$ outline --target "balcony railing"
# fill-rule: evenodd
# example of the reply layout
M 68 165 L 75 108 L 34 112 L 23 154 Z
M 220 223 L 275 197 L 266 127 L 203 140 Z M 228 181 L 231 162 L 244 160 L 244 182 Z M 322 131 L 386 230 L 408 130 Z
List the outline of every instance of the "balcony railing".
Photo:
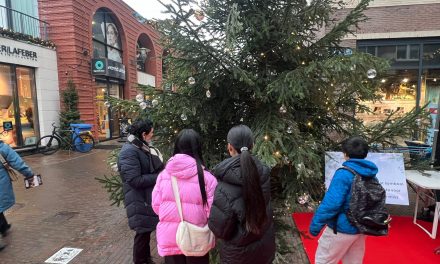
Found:
M 0 28 L 7 29 L 20 33 L 44 40 L 49 40 L 49 24 L 46 22 L 39 19 L 26 14 L 1 5 L 0 6 Z

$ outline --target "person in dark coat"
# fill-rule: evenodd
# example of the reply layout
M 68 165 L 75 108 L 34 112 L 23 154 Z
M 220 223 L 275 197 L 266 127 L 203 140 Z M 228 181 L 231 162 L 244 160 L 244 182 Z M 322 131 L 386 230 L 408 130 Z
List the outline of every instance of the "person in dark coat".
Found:
M 210 228 L 216 237 L 223 240 L 220 252 L 221 263 L 234 264 L 270 264 L 274 259 L 276 248 L 270 192 L 270 169 L 249 153 L 253 146 L 253 134 L 249 127 L 240 124 L 230 130 L 227 137 L 229 154 L 232 156 L 219 164 L 213 169 L 213 174 L 218 178 L 218 184 L 214 196 L 214 200 L 208 223 Z
M 123 183 L 124 201 L 127 213 L 129 227 L 136 232 L 133 248 L 133 263 L 138 264 L 151 263 L 151 256 L 149 243 L 151 232 L 155 230 L 158 222 L 158 217 L 154 212 L 151 205 L 152 199 L 152 191 L 155 185 L 158 174 L 163 168 L 163 164 L 159 157 L 149 144 L 153 136 L 153 123 L 149 120 L 137 120 L 130 128 L 128 142 L 124 144 L 120 152 L 118 160 L 118 168 Z

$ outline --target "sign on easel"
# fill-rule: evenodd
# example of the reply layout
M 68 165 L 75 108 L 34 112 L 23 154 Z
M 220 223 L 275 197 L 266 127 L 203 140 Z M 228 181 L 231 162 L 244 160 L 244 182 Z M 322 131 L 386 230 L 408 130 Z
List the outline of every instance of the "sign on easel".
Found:
M 369 153 L 366 159 L 376 164 L 379 170 L 378 171 L 377 178 L 386 191 L 386 204 L 403 205 L 409 205 L 407 185 L 405 173 L 403 154 L 401 153 Z M 345 162 L 344 157 L 342 152 L 326 152 L 325 161 L 325 183 L 327 190 L 329 186 L 334 174 L 337 169 L 342 167 L 343 162 Z

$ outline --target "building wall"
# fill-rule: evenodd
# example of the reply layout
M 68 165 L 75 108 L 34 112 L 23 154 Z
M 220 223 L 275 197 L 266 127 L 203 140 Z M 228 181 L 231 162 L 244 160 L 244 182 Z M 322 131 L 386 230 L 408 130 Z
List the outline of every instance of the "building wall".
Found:
M 136 44 L 139 37 L 142 33 L 147 34 L 154 43 L 154 49 L 156 70 L 155 79 L 156 87 L 160 87 L 162 76 L 162 62 L 160 56 L 162 53 L 162 49 L 157 43 L 159 36 L 157 32 L 149 26 L 138 22 L 133 15 L 134 11 L 126 4 L 121 0 L 65 0 L 61 1 L 55 0 L 39 0 L 40 19 L 47 21 L 50 25 L 50 38 L 57 46 L 58 59 L 60 82 L 60 90 L 64 89 L 69 78 L 73 79 L 79 93 L 79 110 L 81 114 L 81 119 L 88 123 L 94 124 L 96 120 L 95 106 L 96 102 L 96 94 L 95 83 L 91 75 L 91 67 L 90 62 L 93 54 L 92 39 L 92 21 L 95 11 L 103 7 L 112 11 L 118 19 L 121 37 L 123 52 L 123 63 L 126 67 L 126 81 L 124 89 L 124 98 L 133 98 L 136 94 L 137 78 L 136 61 Z
M 408 5 L 429 4 L 434 4 L 440 2 L 437 0 L 372 0 L 369 6 L 372 7 L 395 6 L 398 5 Z M 360 1 L 361 0 L 345 0 L 343 1 L 347 6 L 348 7 L 353 7 L 357 5 Z
M 343 45 L 354 47 L 357 42 L 354 40 L 369 39 L 411 38 L 428 37 L 435 37 L 440 36 L 440 1 L 429 1 L 425 0 L 417 1 L 406 1 L 389 0 L 387 1 L 374 1 L 364 13 L 368 18 L 368 20 L 359 24 L 359 29 L 356 30 L 356 36 L 351 35 L 346 36 Z M 335 15 L 338 20 L 344 18 L 352 9 L 340 9 Z M 406 4 L 399 5 L 397 4 L 404 2 Z M 410 2 L 414 4 L 409 4 Z
M 58 85 L 57 58 L 55 50 L 29 44 L 22 42 L 0 37 L 0 42 L 2 45 L 9 46 L 36 52 L 37 56 L 37 60 L 31 60 L 15 56 L 5 56 L 4 54 L 0 54 L 0 61 L 5 63 L 21 65 L 35 68 L 35 75 L 37 96 L 38 108 L 38 112 L 40 131 L 41 136 L 51 133 L 52 129 L 51 123 L 59 121 L 60 103 Z

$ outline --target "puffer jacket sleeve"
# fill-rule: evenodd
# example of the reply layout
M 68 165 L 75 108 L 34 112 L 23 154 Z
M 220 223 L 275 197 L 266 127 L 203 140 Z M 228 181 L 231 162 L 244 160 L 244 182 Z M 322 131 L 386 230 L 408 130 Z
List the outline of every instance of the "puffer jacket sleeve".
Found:
M 159 210 L 160 206 L 162 203 L 162 190 L 161 192 L 162 187 L 162 183 L 163 175 L 165 172 L 163 172 L 159 174 L 155 185 L 152 192 L 152 207 L 154 211 L 158 216 L 159 214 Z
M 138 154 L 134 149 L 128 149 L 125 151 L 120 153 L 119 159 L 120 163 L 120 170 L 121 176 L 123 176 L 127 183 L 133 188 L 141 189 L 144 188 L 152 187 L 155 185 L 158 173 L 146 174 L 141 174 L 141 166 Z
M 313 217 L 309 230 L 312 235 L 317 236 L 323 227 L 328 223 L 332 221 L 336 221 L 337 215 L 342 212 L 345 201 L 348 194 L 351 189 L 351 173 L 345 170 L 337 170 L 332 180 L 328 190 L 325 195 L 323 200 Z
M 214 195 L 216 187 L 218 183 L 215 177 L 210 173 L 206 171 L 205 170 L 206 179 L 207 185 L 206 183 L 207 202 L 207 206 L 205 206 L 206 217 L 209 218 L 210 213 L 214 199 Z
M 5 159 L 12 168 L 18 171 L 24 176 L 27 178 L 33 176 L 34 174 L 30 168 L 22 159 L 9 145 L 5 144 L 4 143 L 2 149 L 3 153 L 2 153 Z
M 217 186 L 214 197 L 213 206 L 212 206 L 209 218 L 208 223 L 210 229 L 214 234 L 218 238 L 227 240 L 232 237 L 235 228 L 238 220 L 232 209 L 232 201 L 229 201 L 228 197 L 221 190 L 220 186 Z

